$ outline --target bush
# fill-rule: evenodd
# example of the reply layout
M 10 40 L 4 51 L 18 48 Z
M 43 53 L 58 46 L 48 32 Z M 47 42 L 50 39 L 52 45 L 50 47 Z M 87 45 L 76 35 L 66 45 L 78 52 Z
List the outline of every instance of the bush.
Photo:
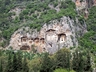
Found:
M 64 48 L 60 50 L 55 54 L 57 55 L 55 55 L 57 67 L 60 68 L 66 68 L 70 69 L 70 58 L 71 54 L 70 56 L 70 50 L 65 48 Z
M 33 8 L 34 4 L 33 6 L 33 3 L 29 4 L 28 4 L 26 8 L 29 9 Z
M 39 58 L 38 58 L 28 61 L 29 72 L 38 72 L 41 68 L 41 59 Z
M 22 13 L 25 15 L 28 15 L 29 14 L 29 10 L 27 8 L 25 11 L 24 9 Z
M 55 7 L 59 4 L 58 3 L 56 0 L 54 3 L 54 7 Z
M 89 10 L 90 15 L 89 13 L 89 18 L 87 20 L 87 24 L 89 32 L 91 30 L 92 30 L 96 32 L 96 14 L 95 10 L 96 12 L 96 7 L 95 6 L 93 7 Z
M 70 71 L 69 71 L 66 69 L 59 68 L 59 69 L 54 70 L 54 72 L 76 72 L 72 70 Z

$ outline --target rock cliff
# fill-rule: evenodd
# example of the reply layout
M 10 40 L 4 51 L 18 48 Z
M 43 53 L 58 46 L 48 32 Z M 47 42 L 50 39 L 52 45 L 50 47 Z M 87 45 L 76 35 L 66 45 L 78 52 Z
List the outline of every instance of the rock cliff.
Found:
M 81 35 L 87 31 L 86 28 L 86 24 L 81 25 L 76 17 L 76 20 L 70 19 L 72 18 L 66 17 L 65 16 L 63 17 L 59 20 L 53 20 L 48 23 L 49 24 L 44 24 L 39 32 L 35 29 L 31 29 L 28 27 L 23 27 L 19 29 L 12 35 L 9 46 L 6 48 L 12 47 L 13 49 L 20 50 L 26 50 L 31 51 L 34 47 L 36 51 L 40 53 L 43 52 L 48 52 L 52 54 L 59 50 L 59 49 L 64 47 L 68 48 L 72 47 L 76 47 L 78 46 L 78 42 L 77 38 Z
M 77 13 L 81 15 L 82 13 L 84 15 L 85 19 L 87 19 L 89 14 L 89 11 L 88 11 L 90 7 L 95 6 L 96 6 L 96 0 L 73 0 L 71 1 L 75 2 L 76 8 Z

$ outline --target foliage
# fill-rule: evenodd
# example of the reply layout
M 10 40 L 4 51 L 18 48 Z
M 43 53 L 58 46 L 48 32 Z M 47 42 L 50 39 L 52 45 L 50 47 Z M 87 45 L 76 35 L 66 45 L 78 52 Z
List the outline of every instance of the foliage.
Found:
M 43 58 L 41 68 L 40 72 L 52 72 L 52 64 L 51 60 L 48 56 L 48 52 L 47 54 L 46 52 Z
M 12 59 L 12 55 L 11 57 L 12 52 L 9 52 L 8 57 L 8 61 L 7 66 L 5 71 L 8 72 L 13 72 L 13 66 Z
M 29 28 L 37 29 L 39 31 L 44 23 L 47 23 L 52 20 L 61 18 L 63 16 L 69 16 L 73 18 L 76 16 L 76 13 L 74 9 L 75 9 L 75 4 L 70 0 L 61 1 L 53 0 L 54 1 L 48 0 L 1 0 L 0 3 L 0 32 L 1 30 L 2 34 L 0 34 L 0 39 L 1 37 L 8 41 L 9 42 L 11 35 L 19 28 L 26 25 L 27 26 L 31 27 Z M 49 6 L 49 4 L 51 4 L 55 7 L 59 5 L 60 4 L 61 4 L 60 9 L 60 10 L 58 13 L 55 9 L 51 9 Z M 11 11 L 16 9 L 14 8 L 20 8 L 21 10 L 20 15 L 18 10 L 18 14 L 14 12 Z M 5 42 L 4 45 L 6 45 L 2 47 L 4 47 L 9 44 Z M 12 17 L 14 16 L 15 18 Z
M 70 56 L 70 50 L 65 48 L 64 48 L 60 50 L 56 53 L 55 59 L 56 57 L 57 68 L 66 68 L 70 69 L 70 58 L 71 54 Z
M 96 32 L 96 11 L 95 13 L 96 9 L 96 6 L 93 6 L 89 11 L 89 19 L 88 17 L 87 22 L 88 30 L 91 31 L 91 30 L 95 32 Z
M 92 71 L 92 66 L 91 55 L 90 51 L 77 49 L 72 52 L 68 49 L 64 48 L 60 50 L 59 51 L 52 55 L 48 54 L 49 53 L 44 53 L 40 54 L 36 53 L 35 54 L 30 52 L 31 53 L 21 51 L 5 50 L 0 50 L 0 60 L 2 60 L 2 63 L 0 63 L 0 69 L 4 70 L 2 71 L 5 72 L 54 72 L 52 71 L 56 72 L 60 71 L 60 72 L 64 71 L 69 72 L 69 71 L 76 72 L 74 71 L 79 72 Z
M 0 72 L 3 72 L 2 64 L 2 60 L 0 60 Z
M 54 70 L 54 72 L 69 72 L 68 70 L 59 68 L 59 69 Z M 76 71 L 71 70 L 70 72 L 74 72 Z
M 27 60 L 24 56 L 24 58 L 22 66 L 22 70 L 21 68 L 22 72 L 29 72 L 29 69 L 27 64 Z
M 29 60 L 28 62 L 29 72 L 34 72 L 32 71 L 36 72 L 40 71 L 41 67 L 41 58 L 35 58 L 37 59 Z
M 78 49 L 73 53 L 73 57 L 72 66 L 73 70 L 75 70 L 77 72 L 90 71 L 91 71 L 91 58 L 89 50 L 88 52 L 84 51 L 86 52 L 81 51 Z
M 96 62 L 96 12 L 96 8 L 95 6 L 89 9 L 89 17 L 86 21 L 87 26 L 88 28 L 88 32 L 83 36 L 79 39 L 79 43 L 81 47 L 79 49 L 81 50 L 73 50 L 73 52 L 72 52 L 68 49 L 62 49 L 58 51 L 58 52 L 51 56 L 50 55 L 46 53 L 42 54 L 35 53 L 35 49 L 34 51 L 33 49 L 34 53 L 30 53 L 26 52 L 9 50 L 0 50 L 0 72 L 33 72 L 39 72 L 37 71 L 44 72 L 53 72 L 51 71 L 58 72 L 67 72 L 72 70 L 74 70 L 77 72 L 81 72 L 90 71 L 92 70 L 91 59 L 91 54 L 93 54 L 95 59 L 95 64 Z M 4 47 L 7 46 L 11 36 L 17 29 L 23 26 L 28 26 L 33 29 L 37 29 L 39 31 L 42 26 L 44 23 L 48 23 L 50 20 L 59 19 L 63 16 L 68 16 L 73 19 L 75 18 L 76 14 L 75 8 L 75 4 L 70 0 L 59 1 L 55 0 L 0 0 L 0 39 L 4 41 L 0 42 L 0 46 Z M 20 7 L 22 10 L 19 15 L 16 16 L 16 13 L 12 12 L 9 12 L 13 9 Z M 58 12 L 54 9 L 52 9 L 47 5 L 51 4 L 55 7 L 54 8 L 60 4 L 60 11 Z M 79 17 L 79 19 L 82 23 L 83 17 L 83 16 Z M 15 18 L 12 18 L 12 16 L 15 16 Z M 90 51 L 90 52 L 88 51 L 89 49 Z M 71 71 L 73 72 L 75 71 Z
M 81 48 L 88 49 L 92 52 L 90 53 L 93 53 L 95 56 L 96 52 L 96 11 L 95 13 L 96 7 L 94 5 L 93 7 L 89 9 L 89 16 L 87 20 L 86 21 L 87 26 L 88 28 L 88 32 L 84 34 L 86 35 L 82 36 L 79 40 L 79 44 L 83 47 Z

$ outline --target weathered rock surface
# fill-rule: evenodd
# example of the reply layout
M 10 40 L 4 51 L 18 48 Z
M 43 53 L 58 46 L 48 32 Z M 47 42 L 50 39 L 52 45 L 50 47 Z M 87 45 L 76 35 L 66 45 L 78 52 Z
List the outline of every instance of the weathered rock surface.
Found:
M 59 50 L 59 49 L 64 47 L 68 48 L 76 46 L 75 47 L 79 46 L 78 45 L 78 42 L 77 37 L 78 37 L 87 31 L 86 29 L 86 25 L 84 24 L 85 25 L 81 25 L 78 21 L 78 19 L 75 20 L 77 21 L 72 20 L 71 18 L 67 17 L 63 16 L 65 17 L 62 17 L 59 21 L 57 20 L 50 21 L 49 24 L 44 24 L 40 31 L 38 33 L 36 29 L 31 29 L 28 27 L 23 27 L 19 29 L 12 35 L 9 46 L 7 48 L 11 47 L 10 46 L 14 49 L 19 50 L 27 50 L 29 51 L 33 49 L 31 48 L 35 48 L 37 51 L 37 52 L 41 53 L 42 52 L 48 52 L 52 54 Z
M 75 2 L 76 8 L 79 10 L 86 8 L 89 8 L 93 6 L 96 6 L 96 0 L 73 0 L 71 1 Z
M 85 19 L 87 19 L 89 14 L 88 9 L 93 6 L 96 6 L 96 0 L 73 0 L 71 1 L 75 2 L 76 8 L 77 13 L 79 14 L 83 14 Z

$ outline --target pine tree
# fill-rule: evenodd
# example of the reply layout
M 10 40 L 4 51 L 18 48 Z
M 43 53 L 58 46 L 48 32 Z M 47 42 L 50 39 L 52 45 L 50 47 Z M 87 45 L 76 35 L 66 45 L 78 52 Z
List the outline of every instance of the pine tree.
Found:
M 80 51 L 79 56 L 79 62 L 80 60 L 79 65 L 79 72 L 84 72 L 84 62 L 83 55 Z
M 77 71 L 78 72 L 79 70 L 80 59 L 79 58 L 79 51 L 77 50 L 73 53 L 73 57 L 72 64 L 73 70 Z
M 3 72 L 2 64 L 2 60 L 0 60 L 0 72 Z
M 22 65 L 22 72 L 29 72 L 29 69 L 27 65 L 27 60 L 24 56 L 24 59 Z
M 77 50 L 73 53 L 73 61 L 72 62 L 73 66 L 72 64 L 73 69 L 77 72 L 81 72 L 90 71 L 91 70 L 91 66 L 90 55 L 88 51 L 87 52 L 83 52 L 82 50 L 82 52 Z M 84 54 L 83 55 L 83 53 L 84 53 Z
M 84 67 L 85 71 L 91 71 L 91 61 L 90 52 L 88 51 L 86 56 L 87 58 L 85 64 L 85 69 Z
M 13 70 L 13 64 L 12 59 L 11 52 L 9 52 L 8 59 L 8 63 L 6 67 L 6 72 L 13 72 L 14 68 Z
M 58 69 L 59 68 L 69 68 L 70 64 L 70 58 L 69 60 L 70 56 L 70 51 L 67 49 L 62 49 L 57 52 L 55 58 L 56 56 L 56 61 Z
M 22 69 L 22 58 L 20 50 L 17 54 L 17 71 L 21 71 Z
M 68 63 L 66 64 L 68 64 L 68 68 L 69 72 L 70 72 L 71 66 L 70 67 L 71 63 L 70 65 L 71 54 L 69 53 L 67 53 L 67 59 Z
M 18 69 L 18 64 L 17 60 L 18 62 L 16 53 L 14 53 L 13 60 L 13 67 L 14 71 L 12 72 L 16 72 Z
M 48 56 L 48 53 L 45 53 L 45 56 L 43 58 L 41 68 L 40 72 L 52 72 L 52 68 L 51 70 L 52 66 L 51 60 Z

